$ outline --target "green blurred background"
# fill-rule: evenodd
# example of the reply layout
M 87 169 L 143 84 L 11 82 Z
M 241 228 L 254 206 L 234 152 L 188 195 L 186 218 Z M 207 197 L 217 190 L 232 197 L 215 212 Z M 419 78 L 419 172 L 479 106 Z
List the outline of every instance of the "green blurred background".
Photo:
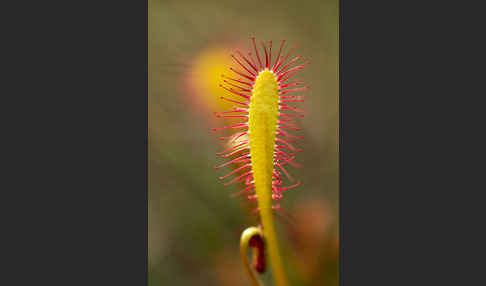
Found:
M 224 148 L 218 137 L 226 134 L 212 132 L 211 127 L 222 127 L 225 123 L 214 118 L 213 112 L 228 109 L 218 98 L 225 92 L 217 84 L 221 70 L 232 66 L 230 55 L 234 48 L 249 49 L 250 36 L 255 36 L 257 40 L 273 40 L 275 51 L 284 39 L 288 41 L 288 48 L 296 42 L 301 43 L 294 55 L 301 54 L 312 62 L 296 76 L 312 87 L 306 93 L 306 102 L 297 105 L 308 111 L 305 118 L 299 120 L 302 130 L 299 135 L 304 136 L 303 152 L 298 154 L 296 162 L 304 165 L 303 169 L 289 169 L 291 174 L 302 181 L 301 186 L 286 193 L 280 204 L 289 215 L 277 215 L 277 224 L 284 262 L 292 285 L 338 285 L 339 242 L 338 235 L 338 178 L 339 174 L 338 155 L 338 62 L 339 58 L 338 19 L 338 0 L 306 1 L 173 1 L 149 0 L 149 268 L 149 285 L 250 285 L 239 258 L 239 236 L 245 228 L 256 224 L 256 218 L 249 213 L 252 209 L 246 198 L 230 198 L 229 194 L 239 191 L 238 186 L 224 187 L 217 177 L 225 173 L 212 168 L 222 162 L 215 154 Z M 267 285 L 272 285 L 268 270 L 263 279 Z

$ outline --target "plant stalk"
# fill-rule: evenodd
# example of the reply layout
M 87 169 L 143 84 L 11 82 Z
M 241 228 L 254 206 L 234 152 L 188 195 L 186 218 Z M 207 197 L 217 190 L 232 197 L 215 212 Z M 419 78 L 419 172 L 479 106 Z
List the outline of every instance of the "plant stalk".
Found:
M 271 206 L 270 208 L 266 207 L 267 208 L 261 208 L 260 211 L 261 220 L 263 228 L 263 236 L 265 240 L 265 246 L 267 247 L 269 260 L 276 285 L 279 286 L 289 286 L 289 285 L 283 266 L 280 254 L 277 236 L 276 233 L 273 215 Z

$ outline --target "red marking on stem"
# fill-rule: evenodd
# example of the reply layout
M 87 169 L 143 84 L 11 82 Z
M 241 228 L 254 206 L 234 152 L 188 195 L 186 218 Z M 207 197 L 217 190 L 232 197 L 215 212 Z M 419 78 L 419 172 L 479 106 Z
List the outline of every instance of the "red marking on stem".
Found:
M 286 124 L 285 124 L 281 122 L 280 124 L 279 122 L 279 127 L 285 129 L 289 130 L 293 130 L 300 131 L 301 129 L 302 128 L 294 127 L 287 127 Z
M 304 117 L 304 115 L 288 114 L 284 114 L 280 113 L 279 116 L 284 117 Z
M 291 130 L 300 131 L 300 128 L 296 127 L 288 127 L 279 125 L 279 127 L 284 129 L 287 130 Z
M 239 50 L 236 51 L 240 56 L 249 66 L 253 68 L 254 71 L 258 73 L 258 70 L 254 64 L 255 63 L 250 62 Z
M 227 84 L 236 88 L 238 88 L 243 91 L 247 92 L 251 92 L 251 90 L 237 85 L 229 82 L 230 81 L 223 80 L 223 82 L 225 82 Z
M 220 137 L 223 139 L 232 139 L 227 143 L 230 144 L 237 139 L 246 134 L 248 134 L 248 132 L 246 131 L 244 132 L 238 133 L 232 136 L 226 137 Z
M 274 187 L 280 192 L 295 188 L 296 187 L 300 185 L 301 183 L 299 179 L 297 182 L 297 183 L 288 187 L 282 187 L 284 188 L 278 187 Z
M 302 150 L 296 148 L 291 144 L 286 141 L 286 140 L 276 137 L 276 142 L 280 142 L 284 144 L 288 147 L 288 149 L 294 152 L 301 152 Z
M 276 148 L 280 148 L 284 149 L 293 150 L 291 148 L 279 145 L 276 145 Z
M 255 187 L 254 183 L 253 185 L 251 185 L 247 187 L 242 190 L 237 192 L 238 193 L 231 194 L 230 197 L 235 197 L 242 194 L 246 192 L 248 192 L 254 189 Z
M 284 103 L 288 103 L 299 102 L 303 102 L 306 100 L 302 99 L 300 100 L 282 100 L 279 102 Z
M 246 178 L 245 184 L 247 185 L 254 184 L 254 181 L 251 180 L 253 180 L 253 176 L 252 174 Z
M 243 97 L 247 99 L 250 99 L 250 96 L 248 95 L 246 95 L 242 93 L 238 92 L 231 88 L 228 88 L 220 84 L 219 85 L 219 86 L 228 91 L 236 95 L 242 96 Z
M 257 75 L 251 71 L 244 65 L 233 55 L 230 56 L 242 67 L 249 73 L 253 76 L 255 77 Z
M 283 132 L 282 130 L 278 128 L 277 131 L 280 131 L 276 133 L 276 135 L 285 136 L 285 137 L 294 138 L 301 140 L 304 140 L 304 138 L 300 136 L 297 136 Z
M 257 65 L 255 60 L 254 60 L 251 52 L 248 52 L 248 55 L 251 62 L 256 68 Z M 258 72 L 258 69 L 257 70 Z
M 221 177 L 218 178 L 221 180 L 222 180 L 235 173 L 246 168 L 251 167 L 251 164 L 247 164 L 245 165 L 240 167 L 236 169 Z
M 260 59 L 257 47 L 256 48 L 255 37 L 252 37 L 253 46 L 258 60 L 260 69 L 263 69 L 263 66 Z
M 228 186 L 238 181 L 246 176 L 247 176 L 253 172 L 251 170 L 249 171 L 248 172 L 243 174 L 229 182 L 225 184 L 224 185 L 224 186 Z
M 246 148 L 239 149 L 232 152 L 228 154 L 221 156 L 222 158 L 226 158 L 235 154 L 241 151 L 248 150 L 249 150 L 249 147 L 244 147 Z
M 254 82 L 255 78 L 253 77 L 251 77 L 242 73 L 242 72 L 236 70 L 230 67 L 229 69 L 239 75 L 244 77 L 248 79 L 252 82 Z
M 223 97 L 221 97 L 221 99 L 229 101 L 235 103 L 240 104 L 244 106 L 249 106 L 249 104 L 247 103 L 240 102 L 236 101 Z
M 257 199 L 257 195 L 255 194 L 253 195 L 248 195 L 247 198 L 251 200 L 256 200 Z
M 282 165 L 284 165 L 295 159 L 295 156 L 294 156 L 290 158 L 285 158 L 279 155 L 276 155 L 277 158 L 279 162 L 278 163 Z
M 287 162 L 290 163 L 288 164 L 295 168 L 300 169 L 304 168 L 303 167 L 303 166 L 294 162 L 294 160 Z
M 291 48 L 283 60 L 281 60 L 277 66 L 276 65 L 275 69 L 279 69 L 278 68 L 281 64 L 285 63 L 285 62 L 290 55 L 295 49 L 299 44 L 298 42 L 294 45 L 295 46 Z
M 292 73 L 288 76 L 284 78 L 277 82 L 280 84 L 284 83 L 285 82 L 295 75 L 295 73 L 296 75 L 298 71 L 296 71 Z
M 293 86 L 297 86 L 303 83 L 302 81 L 295 81 L 297 82 L 287 83 L 289 84 L 280 85 L 280 88 L 284 88 Z
M 287 74 L 291 72 L 296 71 L 302 70 L 304 66 L 310 64 L 310 62 L 305 62 L 307 63 L 304 63 L 291 69 L 286 71 L 278 76 L 277 81 L 280 81 L 281 78 Z
M 272 71 L 276 72 L 275 71 L 276 65 L 278 64 L 280 57 L 281 52 L 284 45 L 285 44 L 285 40 L 283 40 L 279 50 L 277 58 L 273 67 L 272 66 Z
M 272 44 L 272 40 L 270 40 L 269 43 L 269 65 L 267 67 L 268 69 L 270 65 L 271 67 L 271 56 Z
M 244 131 L 246 132 L 243 132 L 236 136 L 231 140 L 227 143 L 231 143 L 235 141 L 237 141 L 235 140 L 246 134 L 248 134 L 248 131 Z
M 247 85 L 250 87 L 252 87 L 252 84 L 247 82 L 241 81 L 241 79 L 234 79 L 224 75 L 221 75 L 221 77 L 237 82 Z
M 248 118 L 248 115 L 216 115 L 216 117 L 221 118 Z
M 303 86 L 305 87 L 298 88 L 287 90 L 283 90 L 278 93 L 281 95 L 290 93 L 295 92 L 306 90 L 311 86 Z
M 240 128 L 247 127 L 248 125 L 248 123 L 240 123 L 238 124 L 229 126 L 225 126 L 220 128 L 213 128 L 214 131 L 221 130 L 229 128 Z
M 268 55 L 266 46 L 264 42 L 265 41 L 261 41 L 261 43 L 265 53 L 265 68 L 269 68 Z
M 287 122 L 291 124 L 291 126 L 293 126 L 297 127 L 297 124 L 293 118 L 283 118 L 279 117 L 278 119 L 278 123 Z
M 276 153 L 285 157 L 286 157 L 290 158 L 295 156 L 293 153 L 289 154 L 286 153 L 278 149 L 276 149 Z
M 249 154 L 245 154 L 235 159 L 229 161 L 216 167 L 213 168 L 216 170 L 217 170 L 221 168 L 225 167 L 233 163 L 237 163 L 246 161 L 248 160 L 242 160 L 249 157 Z M 240 161 L 241 160 L 243 161 Z
M 280 194 L 272 194 L 272 199 L 277 201 L 281 199 L 283 196 L 283 195 L 279 193 Z
M 284 66 L 277 71 L 276 73 L 277 75 L 284 71 L 293 63 L 298 60 L 302 58 L 302 55 L 300 55 L 296 57 L 290 61 Z
M 293 177 L 289 175 L 285 168 L 280 164 L 278 163 L 274 164 L 279 167 L 284 173 L 288 179 L 292 182 L 294 182 L 295 181 Z
M 243 142 L 237 145 L 231 146 L 226 149 L 223 151 L 219 153 L 216 154 L 219 156 L 227 152 L 235 149 L 244 145 L 248 143 L 248 141 L 244 142 Z
M 248 111 L 244 109 L 237 108 L 233 108 L 236 110 L 221 112 L 214 112 L 215 115 L 220 114 L 236 113 L 240 113 L 245 112 L 243 113 L 248 113 Z
M 305 99 L 305 95 L 295 96 L 296 95 L 290 96 L 286 96 L 280 95 L 280 99 Z
M 296 107 L 291 106 L 287 106 L 283 104 L 281 104 L 279 108 L 279 110 L 291 110 L 295 112 L 302 113 L 306 113 L 306 111 L 298 108 Z

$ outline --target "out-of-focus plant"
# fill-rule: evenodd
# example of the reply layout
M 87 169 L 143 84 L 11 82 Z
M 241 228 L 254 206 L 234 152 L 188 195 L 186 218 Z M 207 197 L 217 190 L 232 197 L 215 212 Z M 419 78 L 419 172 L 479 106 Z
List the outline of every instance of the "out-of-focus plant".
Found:
M 304 97 L 289 94 L 307 89 L 309 86 L 299 87 L 302 81 L 288 81 L 309 62 L 294 65 L 302 56 L 289 58 L 296 45 L 283 57 L 282 51 L 285 41 L 281 44 L 274 62 L 272 64 L 272 40 L 266 45 L 262 40 L 261 44 L 264 52 L 260 54 L 254 38 L 252 40 L 255 54 L 249 53 L 245 55 L 240 50 L 236 51 L 237 56 L 231 55 L 238 68 L 229 67 L 233 76 L 222 75 L 222 82 L 219 86 L 230 93 L 233 97 L 221 96 L 223 100 L 233 105 L 231 110 L 217 113 L 216 117 L 244 120 L 213 130 L 241 130 L 230 136 L 221 138 L 229 140 L 229 146 L 218 155 L 229 160 L 215 169 L 235 165 L 239 166 L 221 177 L 222 180 L 233 175 L 237 176 L 224 185 L 243 182 L 245 187 L 236 194 L 245 194 L 249 200 L 258 202 L 255 210 L 259 215 L 261 227 L 250 227 L 243 232 L 240 242 L 240 250 L 242 258 L 253 285 L 261 285 L 249 266 L 246 249 L 250 246 L 256 249 L 254 268 L 259 273 L 264 271 L 265 257 L 262 252 L 267 252 L 275 283 L 279 286 L 289 285 L 281 259 L 278 241 L 275 229 L 273 210 L 280 210 L 279 202 L 285 192 L 296 187 L 300 184 L 286 171 L 287 165 L 299 167 L 294 161 L 296 154 L 302 151 L 294 146 L 303 138 L 290 132 L 301 130 L 296 126 L 295 117 L 304 117 L 305 112 L 289 104 L 304 101 Z M 292 184 L 283 187 L 284 180 L 288 180 Z
M 227 71 L 227 67 L 231 64 L 231 60 L 228 56 L 228 48 L 224 45 L 219 46 L 214 46 L 203 49 L 200 53 L 196 55 L 194 60 L 191 64 L 191 67 L 184 78 L 185 83 L 183 84 L 187 89 L 185 93 L 186 100 L 193 106 L 192 111 L 204 113 L 200 118 L 214 118 L 208 115 L 213 113 L 216 110 L 226 109 L 231 108 L 233 104 L 231 102 L 220 100 L 220 97 L 226 95 L 225 91 L 219 87 L 221 75 Z
M 328 285 L 333 286 L 338 284 L 339 245 L 338 232 L 338 221 L 328 200 L 312 198 L 301 200 L 294 211 L 295 223 L 288 229 L 290 240 L 293 246 L 291 253 L 292 261 L 291 268 L 302 278 L 301 285 Z

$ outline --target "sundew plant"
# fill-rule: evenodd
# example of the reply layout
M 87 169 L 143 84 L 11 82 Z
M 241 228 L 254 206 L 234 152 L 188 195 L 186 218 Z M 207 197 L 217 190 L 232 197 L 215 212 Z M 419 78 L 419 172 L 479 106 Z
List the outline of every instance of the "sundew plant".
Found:
M 256 202 L 254 212 L 259 213 L 260 225 L 256 227 L 250 227 L 241 234 L 240 248 L 242 259 L 253 285 L 262 285 L 249 264 L 247 254 L 247 247 L 253 247 L 255 251 L 253 267 L 258 274 L 265 270 L 265 257 L 268 257 L 276 286 L 285 286 L 290 285 L 283 269 L 275 227 L 273 211 L 280 211 L 280 202 L 286 191 L 299 187 L 300 181 L 293 178 L 288 171 L 288 167 L 301 167 L 295 162 L 296 154 L 302 151 L 298 146 L 302 137 L 295 133 L 300 130 L 296 123 L 295 118 L 304 116 L 304 111 L 292 105 L 305 100 L 304 96 L 294 94 L 310 87 L 292 78 L 310 62 L 299 63 L 303 56 L 290 57 L 298 43 L 285 54 L 285 40 L 280 44 L 277 52 L 272 52 L 272 41 L 260 43 L 262 48 L 258 48 L 254 37 L 252 37 L 253 52 L 244 53 L 238 50 L 232 56 L 236 67 L 230 67 L 231 75 L 222 75 L 222 82 L 220 86 L 241 100 L 235 100 L 225 97 L 220 98 L 235 104 L 231 110 L 216 113 L 216 117 L 240 119 L 238 123 L 214 129 L 214 130 L 229 129 L 236 131 L 233 135 L 221 138 L 228 141 L 228 147 L 217 155 L 228 160 L 217 168 L 235 167 L 219 179 L 223 180 L 232 177 L 225 185 L 243 183 L 245 187 L 234 195 L 246 195 L 249 200 Z

